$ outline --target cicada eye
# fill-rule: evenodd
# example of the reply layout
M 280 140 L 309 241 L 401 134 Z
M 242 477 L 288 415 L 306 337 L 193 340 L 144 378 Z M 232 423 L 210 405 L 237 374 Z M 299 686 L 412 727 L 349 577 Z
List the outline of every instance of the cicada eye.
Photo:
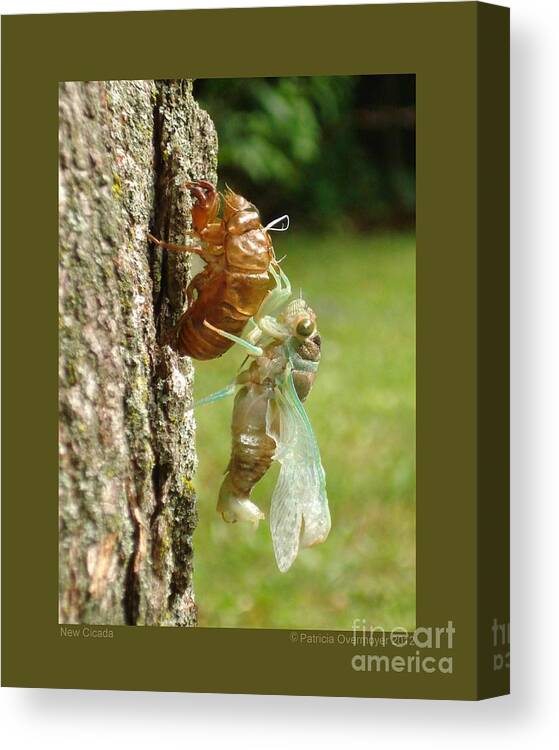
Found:
M 315 326 L 313 321 L 309 318 L 304 318 L 297 324 L 296 331 L 297 335 L 305 338 L 309 336 L 314 332 Z

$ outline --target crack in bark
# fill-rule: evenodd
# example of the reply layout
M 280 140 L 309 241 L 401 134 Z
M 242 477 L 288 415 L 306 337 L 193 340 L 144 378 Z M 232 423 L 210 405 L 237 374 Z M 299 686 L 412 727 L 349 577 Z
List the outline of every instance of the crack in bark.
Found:
M 152 291 L 153 318 L 156 338 L 152 355 L 152 376 L 150 380 L 150 389 L 156 403 L 150 411 L 149 419 L 154 462 L 151 474 L 151 484 L 154 501 L 154 506 L 149 518 L 149 524 L 152 540 L 152 557 L 161 563 L 158 547 L 160 540 L 157 532 L 158 522 L 164 509 L 165 483 L 170 473 L 170 468 L 163 465 L 161 461 L 161 453 L 157 435 L 157 401 L 160 396 L 159 387 L 162 380 L 160 341 L 163 332 L 160 323 L 163 301 L 167 295 L 166 272 L 167 261 L 166 254 L 149 242 L 149 263 Z M 162 115 L 160 110 L 161 92 L 157 86 L 157 93 L 152 109 L 153 187 L 153 197 L 151 209 L 150 232 L 156 236 L 160 236 L 163 222 L 161 217 L 167 213 L 164 191 L 164 162 L 162 148 Z M 139 577 L 141 558 L 142 522 L 137 513 L 137 501 L 129 494 L 130 517 L 134 526 L 133 547 L 127 566 L 124 603 L 127 624 L 136 625 L 140 612 L 140 582 Z
M 138 619 L 140 599 L 140 590 L 138 573 L 139 569 L 141 544 L 141 523 L 137 516 L 138 505 L 134 490 L 128 485 L 127 490 L 130 518 L 133 525 L 133 547 L 127 563 L 125 580 L 125 584 L 123 602 L 125 622 L 128 625 L 135 625 Z
M 162 115 L 160 110 L 161 94 L 160 87 L 156 85 L 156 98 L 152 107 L 153 127 L 153 158 L 154 180 L 154 194 L 150 232 L 160 239 L 160 234 L 164 225 L 163 218 L 165 214 L 162 189 L 164 174 L 164 162 L 162 148 Z M 166 284 L 164 282 L 167 273 L 166 264 L 166 254 L 161 251 L 154 244 L 150 243 L 150 267 L 153 285 L 154 299 L 153 304 L 158 342 L 160 339 L 159 320 L 162 307 L 163 297 Z

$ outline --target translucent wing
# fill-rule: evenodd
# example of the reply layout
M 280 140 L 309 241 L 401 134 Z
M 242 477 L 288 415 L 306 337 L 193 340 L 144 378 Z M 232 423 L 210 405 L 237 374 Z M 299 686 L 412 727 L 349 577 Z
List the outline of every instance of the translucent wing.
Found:
M 284 384 L 276 390 L 276 398 L 269 416 L 269 433 L 276 439 L 277 447 L 274 458 L 281 464 L 280 475 L 272 497 L 270 516 L 271 533 L 276 560 L 280 571 L 286 572 L 295 560 L 300 546 L 306 547 L 325 541 L 331 526 L 325 483 L 325 474 L 321 462 L 319 448 L 307 415 L 296 391 L 290 371 Z

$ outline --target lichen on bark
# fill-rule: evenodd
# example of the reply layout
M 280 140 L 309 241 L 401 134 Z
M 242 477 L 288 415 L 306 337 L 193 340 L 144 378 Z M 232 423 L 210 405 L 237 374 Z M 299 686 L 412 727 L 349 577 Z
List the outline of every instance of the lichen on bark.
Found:
M 181 243 L 190 225 L 190 197 L 183 184 L 190 179 L 216 179 L 217 140 L 211 119 L 195 104 L 190 81 L 115 81 L 62 83 L 59 94 L 60 146 L 59 210 L 60 410 L 60 567 L 59 572 L 60 622 L 71 623 L 194 625 L 196 617 L 192 580 L 192 535 L 196 520 L 195 499 L 191 481 L 195 466 L 194 423 L 191 409 L 193 368 L 189 358 L 181 358 L 164 343 L 167 330 L 176 322 L 185 305 L 184 291 L 189 277 L 189 257 L 168 254 L 148 244 L 147 232 Z

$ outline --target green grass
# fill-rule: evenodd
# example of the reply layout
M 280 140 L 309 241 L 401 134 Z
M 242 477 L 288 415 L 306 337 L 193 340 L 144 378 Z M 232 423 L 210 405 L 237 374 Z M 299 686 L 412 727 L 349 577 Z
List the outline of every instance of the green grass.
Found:
M 320 238 L 275 235 L 277 257 L 288 254 L 282 265 L 296 290 L 303 288 L 304 297 L 317 313 L 322 342 L 322 358 L 319 373 L 306 407 L 321 449 L 332 516 L 332 530 L 325 544 L 303 551 L 287 575 L 277 572 L 267 520 L 256 531 L 239 524 L 227 525 L 215 511 L 218 490 L 229 458 L 232 399 L 202 407 L 196 412 L 199 465 L 195 481 L 199 503 L 199 522 L 195 537 L 195 584 L 200 626 L 351 629 L 354 618 L 364 618 L 369 625 L 415 627 L 415 240 L 410 234 Z M 245 355 L 236 347 L 219 360 L 196 364 L 196 397 L 201 397 L 229 383 Z M 267 513 L 277 473 L 275 466 L 254 490 L 253 499 Z

